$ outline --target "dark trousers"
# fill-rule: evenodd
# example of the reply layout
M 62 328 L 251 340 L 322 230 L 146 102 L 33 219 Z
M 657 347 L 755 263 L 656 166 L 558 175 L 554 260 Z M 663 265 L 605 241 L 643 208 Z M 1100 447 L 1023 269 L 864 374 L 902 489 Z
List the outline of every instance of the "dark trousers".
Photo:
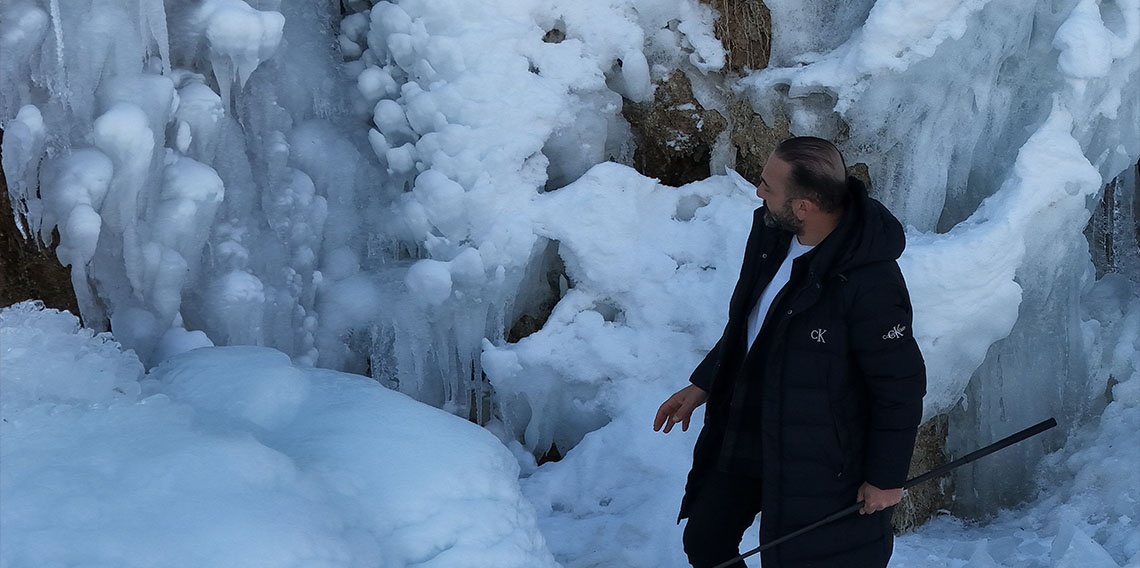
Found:
M 689 515 L 683 538 L 684 549 L 693 568 L 711 568 L 740 554 L 739 545 L 744 532 L 750 527 L 761 508 L 761 479 L 748 476 L 714 471 L 706 475 L 689 508 Z M 733 568 L 745 568 L 745 563 L 740 561 L 732 565 Z

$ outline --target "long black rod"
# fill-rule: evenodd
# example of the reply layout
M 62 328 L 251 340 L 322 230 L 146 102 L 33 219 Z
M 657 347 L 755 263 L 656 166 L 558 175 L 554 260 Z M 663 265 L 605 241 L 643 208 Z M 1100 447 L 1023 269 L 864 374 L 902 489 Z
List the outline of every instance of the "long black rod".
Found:
M 906 481 L 903 485 L 904 489 L 943 475 L 956 468 L 993 453 L 1045 431 L 1056 426 L 1057 422 L 1053 417 L 1013 434 L 932 470 Z M 858 511 L 865 503 L 861 501 L 800 529 L 771 541 L 714 567 L 715 568 L 726 568 L 737 562 L 792 539 Z

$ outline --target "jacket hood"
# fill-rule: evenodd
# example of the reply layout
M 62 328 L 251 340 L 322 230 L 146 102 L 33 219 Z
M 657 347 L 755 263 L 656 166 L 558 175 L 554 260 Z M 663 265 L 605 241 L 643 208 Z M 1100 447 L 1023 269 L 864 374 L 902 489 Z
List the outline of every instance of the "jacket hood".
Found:
M 822 243 L 813 263 L 820 268 L 819 273 L 841 274 L 871 263 L 898 260 L 905 247 L 905 234 L 900 223 L 886 207 L 868 195 L 865 185 L 857 178 L 847 177 L 847 185 L 849 196 L 848 206 L 838 226 Z

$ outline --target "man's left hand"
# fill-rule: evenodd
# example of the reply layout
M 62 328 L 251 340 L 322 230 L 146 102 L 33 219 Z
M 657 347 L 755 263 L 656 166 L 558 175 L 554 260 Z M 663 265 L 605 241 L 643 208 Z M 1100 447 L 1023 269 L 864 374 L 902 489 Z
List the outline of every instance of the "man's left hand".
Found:
M 900 502 L 904 492 L 901 488 L 891 489 L 880 489 L 868 483 L 864 482 L 858 489 L 857 502 L 863 500 L 864 504 L 859 513 L 863 515 L 874 513 L 895 505 Z

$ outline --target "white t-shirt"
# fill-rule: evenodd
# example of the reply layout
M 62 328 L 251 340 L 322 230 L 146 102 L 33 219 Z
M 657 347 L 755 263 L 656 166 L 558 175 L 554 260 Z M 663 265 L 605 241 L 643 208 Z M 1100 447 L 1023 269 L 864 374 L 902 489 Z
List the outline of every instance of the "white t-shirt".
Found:
M 812 250 L 814 246 L 803 245 L 799 242 L 798 237 L 791 239 L 788 253 L 774 276 L 758 300 L 748 318 L 748 343 L 749 349 L 754 342 L 771 308 L 772 303 L 782 289 L 789 281 L 794 260 Z

